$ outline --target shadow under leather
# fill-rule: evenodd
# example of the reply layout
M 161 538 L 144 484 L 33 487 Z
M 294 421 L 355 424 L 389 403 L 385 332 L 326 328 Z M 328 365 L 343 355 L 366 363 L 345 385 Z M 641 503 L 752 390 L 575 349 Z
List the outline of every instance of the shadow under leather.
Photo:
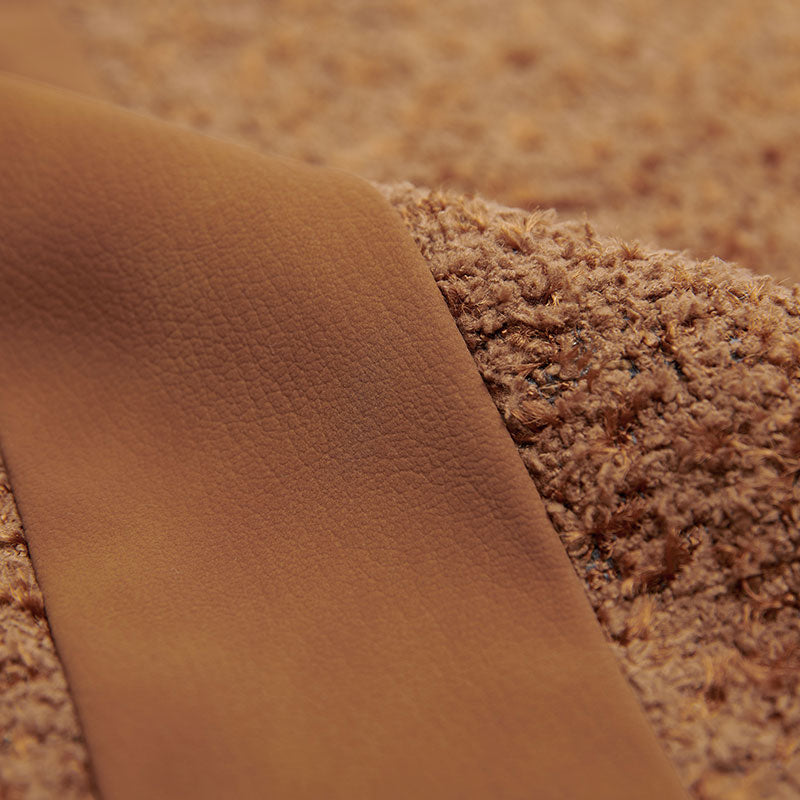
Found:
M 677 798 L 683 794 L 608 649 L 527 474 L 431 277 L 397 215 L 370 186 L 351 176 L 256 154 L 87 99 L 10 77 L 0 77 L 0 276 L 8 302 L 0 319 L 0 438 L 55 638 L 83 724 L 100 789 L 106 798 L 351 797 Z

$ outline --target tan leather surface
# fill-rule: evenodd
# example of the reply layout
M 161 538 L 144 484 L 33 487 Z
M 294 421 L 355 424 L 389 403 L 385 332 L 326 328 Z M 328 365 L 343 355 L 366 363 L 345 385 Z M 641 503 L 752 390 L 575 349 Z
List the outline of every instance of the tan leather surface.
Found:
M 392 209 L 365 183 L 349 175 L 272 159 L 71 94 L 0 76 L 0 273 L 4 302 L 0 320 L 0 436 L 57 644 L 81 716 L 101 791 L 108 800 L 123 798 L 678 798 L 682 792 L 609 652 L 574 573 L 428 270 Z

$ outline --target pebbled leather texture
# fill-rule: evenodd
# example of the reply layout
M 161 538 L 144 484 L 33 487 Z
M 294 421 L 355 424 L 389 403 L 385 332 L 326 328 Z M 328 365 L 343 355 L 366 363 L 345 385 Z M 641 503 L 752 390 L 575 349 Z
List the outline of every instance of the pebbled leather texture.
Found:
M 0 276 L 6 303 L 0 318 L 0 437 L 53 632 L 85 731 L 100 790 L 105 798 L 418 798 L 669 799 L 684 795 L 620 673 L 517 453 L 424 263 L 396 214 L 372 188 L 355 176 L 270 158 L 63 91 L 4 75 L 0 80 Z

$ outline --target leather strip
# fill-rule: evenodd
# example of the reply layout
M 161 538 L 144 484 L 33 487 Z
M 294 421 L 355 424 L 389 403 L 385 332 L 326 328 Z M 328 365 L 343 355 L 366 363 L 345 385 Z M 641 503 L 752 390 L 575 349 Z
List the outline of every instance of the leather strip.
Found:
M 58 90 L 3 76 L 0 80 L 0 272 L 6 303 L 0 318 L 0 436 L 56 642 L 81 716 L 101 791 L 106 798 L 404 797 L 678 798 L 682 791 L 614 662 L 574 573 L 429 272 L 394 212 L 374 190 L 358 178 L 258 154 Z

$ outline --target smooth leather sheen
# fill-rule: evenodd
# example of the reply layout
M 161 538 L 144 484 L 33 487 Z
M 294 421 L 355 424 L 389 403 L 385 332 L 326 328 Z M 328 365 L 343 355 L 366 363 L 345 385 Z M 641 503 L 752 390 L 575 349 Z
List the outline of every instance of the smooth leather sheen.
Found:
M 104 798 L 501 798 L 666 800 L 684 795 L 620 673 L 540 501 L 427 269 L 394 211 L 358 178 L 254 153 L 66 92 L 0 76 L 0 281 L 0 437 L 56 641 L 86 735 Z

